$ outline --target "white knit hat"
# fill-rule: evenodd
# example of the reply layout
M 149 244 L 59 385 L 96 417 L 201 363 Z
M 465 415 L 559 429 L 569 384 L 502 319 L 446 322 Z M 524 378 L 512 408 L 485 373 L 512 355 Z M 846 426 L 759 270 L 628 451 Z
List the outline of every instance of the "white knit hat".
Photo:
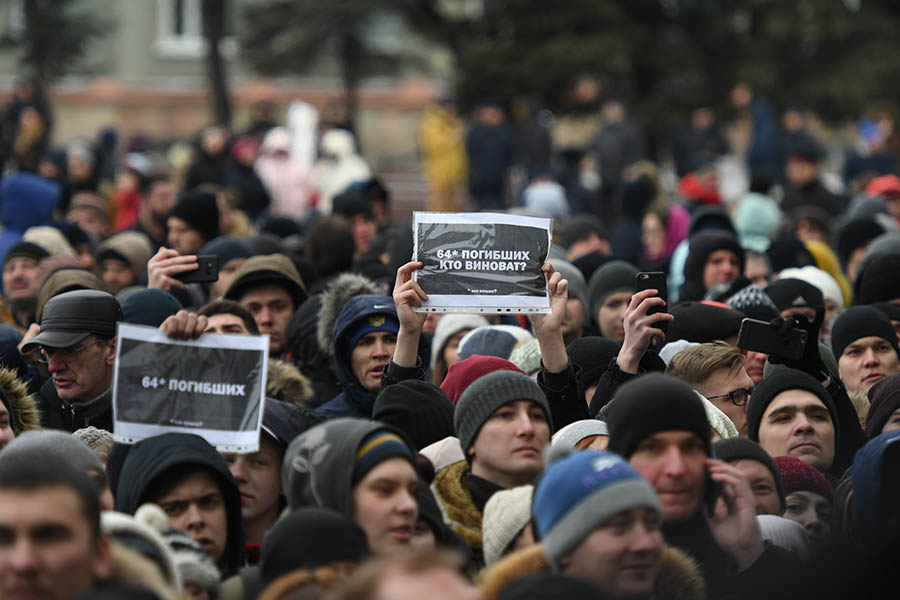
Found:
M 488 566 L 498 561 L 510 544 L 519 534 L 531 519 L 531 507 L 533 491 L 532 484 L 499 491 L 493 494 L 486 504 L 484 509 L 482 523 L 483 548 L 485 563 Z
M 769 542 L 774 545 L 795 553 L 805 562 L 808 558 L 808 551 L 806 539 L 806 532 L 803 526 L 792 520 L 774 515 L 757 515 L 757 520 L 763 540 Z
M 180 593 L 182 589 L 182 578 L 176 563 L 173 551 L 162 534 L 162 528 L 166 527 L 166 515 L 158 505 L 148 503 L 139 507 L 134 516 L 114 511 L 104 511 L 101 515 L 101 529 L 103 533 L 116 539 L 126 546 L 133 547 L 126 539 L 130 537 L 137 537 L 151 547 L 153 552 L 157 556 L 147 556 L 161 567 L 162 574 L 168 583 Z M 142 549 L 132 548 L 143 554 L 147 554 Z
M 798 268 L 790 268 L 782 270 L 778 274 L 778 279 L 798 279 L 810 284 L 819 289 L 822 293 L 824 298 L 833 302 L 837 305 L 840 310 L 844 310 L 845 307 L 842 293 L 837 281 L 827 272 L 814 266 L 805 266 Z
M 449 314 L 441 317 L 437 325 L 432 339 L 430 365 L 433 370 L 442 355 L 447 342 L 456 334 L 462 331 L 470 330 L 490 324 L 484 317 L 478 315 L 464 314 Z
M 700 398 L 706 412 L 707 419 L 710 425 L 719 435 L 723 439 L 740 436 L 735 425 L 728 416 L 699 392 L 695 391 Z
M 585 419 L 572 422 L 559 430 L 552 436 L 551 443 L 552 447 L 562 446 L 570 449 L 574 449 L 576 444 L 586 437 L 593 435 L 608 435 L 608 429 L 605 422 L 597 419 Z

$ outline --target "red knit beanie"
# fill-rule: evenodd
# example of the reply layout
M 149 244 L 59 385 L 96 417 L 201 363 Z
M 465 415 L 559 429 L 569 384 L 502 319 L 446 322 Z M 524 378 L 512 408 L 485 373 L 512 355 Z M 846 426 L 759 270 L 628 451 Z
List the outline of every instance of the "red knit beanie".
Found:
M 795 457 L 789 456 L 774 457 L 782 480 L 785 496 L 797 491 L 806 491 L 818 494 L 832 501 L 834 494 L 833 487 L 819 470 Z
M 499 370 L 510 370 L 523 372 L 511 362 L 505 359 L 493 356 L 473 355 L 468 358 L 451 365 L 445 378 L 439 387 L 455 406 L 459 398 L 470 384 L 483 375 Z

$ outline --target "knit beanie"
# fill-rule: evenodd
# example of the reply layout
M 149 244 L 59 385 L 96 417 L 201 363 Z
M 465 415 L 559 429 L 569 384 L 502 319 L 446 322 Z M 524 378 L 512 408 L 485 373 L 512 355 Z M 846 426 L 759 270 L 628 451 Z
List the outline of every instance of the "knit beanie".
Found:
M 743 288 L 729 298 L 725 300 L 725 304 L 729 307 L 740 312 L 748 318 L 760 320 L 768 322 L 780 316 L 779 309 L 767 293 L 768 292 L 754 283 Z
M 850 305 L 852 301 L 852 285 L 845 275 L 836 254 L 828 244 L 818 241 L 806 241 L 805 245 L 815 260 L 815 267 L 799 267 L 800 272 L 809 270 L 810 274 L 817 273 L 816 269 L 822 272 L 816 275 L 817 279 L 804 276 L 788 275 L 797 278 L 802 279 L 820 288 L 826 300 L 830 299 L 829 294 L 825 286 L 819 284 L 824 274 L 828 276 L 825 280 L 832 280 L 837 285 L 841 299 L 839 303 L 842 308 Z
M 805 528 L 799 523 L 781 516 L 763 514 L 756 517 L 762 539 L 777 547 L 783 548 L 795 554 L 805 563 L 808 559 L 807 538 Z
M 551 258 L 549 261 L 556 271 L 560 273 L 564 279 L 568 281 L 568 292 L 569 298 L 577 298 L 581 303 L 584 308 L 585 314 L 585 324 L 590 320 L 590 303 L 587 283 L 582 273 L 576 266 L 569 262 L 561 259 Z
M 533 485 L 525 485 L 495 492 L 485 505 L 482 520 L 483 553 L 486 566 L 490 566 L 501 558 L 505 551 L 531 519 L 531 505 L 533 490 Z
M 846 264 L 854 251 L 865 246 L 874 239 L 886 232 L 884 228 L 874 217 L 855 218 L 845 225 L 837 232 L 836 241 L 836 246 L 839 258 L 842 264 Z
M 779 272 L 785 269 L 795 267 L 801 267 L 807 265 L 815 265 L 815 260 L 811 253 L 801 241 L 792 235 L 786 234 L 774 240 L 766 254 L 772 267 L 772 272 Z
M 790 279 L 804 281 L 816 287 L 821 293 L 824 300 L 829 300 L 833 302 L 842 310 L 845 308 L 843 294 L 840 286 L 833 276 L 818 267 L 810 266 L 785 269 L 779 275 L 779 280 L 775 282 Z
M 198 254 L 213 255 L 218 256 L 220 269 L 235 259 L 248 259 L 253 255 L 252 250 L 243 241 L 222 235 L 210 241 L 199 250 Z
M 766 287 L 766 293 L 772 300 L 780 312 L 790 308 L 805 307 L 817 308 L 824 305 L 824 298 L 822 292 L 815 286 L 799 279 L 785 278 L 780 278 Z
M 768 248 L 781 220 L 781 211 L 777 202 L 771 198 L 762 194 L 752 192 L 745 195 L 740 201 L 733 214 L 733 222 L 742 247 L 761 253 L 765 252 Z
M 759 429 L 764 413 L 771 402 L 781 393 L 790 390 L 798 389 L 812 393 L 820 399 L 829 412 L 835 432 L 836 440 L 839 429 L 839 420 L 833 400 L 821 383 L 812 376 L 804 372 L 793 369 L 783 369 L 773 373 L 762 381 L 754 390 L 747 405 L 747 417 L 748 439 L 759 442 Z
M 880 301 L 891 301 L 900 297 L 900 254 L 890 253 L 875 257 L 862 268 L 855 283 L 855 296 L 857 304 L 870 304 Z
M 351 324 L 346 330 L 342 337 L 346 340 L 346 345 L 342 352 L 349 356 L 361 338 L 368 334 L 382 331 L 389 332 L 396 334 L 399 330 L 399 322 L 396 316 L 390 313 L 384 313 L 382 314 L 370 314 L 358 319 L 355 323 Z
M 872 306 L 853 306 L 836 319 L 832 328 L 831 338 L 832 350 L 835 358 L 839 361 L 846 347 L 859 339 L 869 337 L 879 337 L 890 343 L 896 353 L 900 355 L 896 333 L 890 321 L 886 315 Z
M 580 271 L 587 282 L 589 282 L 594 273 L 602 266 L 613 259 L 599 251 L 595 251 L 584 255 L 572 261 L 572 264 Z M 590 303 L 590 293 L 588 297 Z
M 511 333 L 495 328 L 492 324 L 472 330 L 462 337 L 457 347 L 457 355 L 459 360 L 463 360 L 473 355 L 493 356 L 508 359 L 517 342 L 516 338 Z
M 878 302 L 871 305 L 887 316 L 890 321 L 900 321 L 900 306 L 887 302 Z
M 173 208 L 169 216 L 178 218 L 184 221 L 191 227 L 199 232 L 207 242 L 219 236 L 219 221 L 220 217 L 215 194 L 207 192 L 185 192 L 179 199 Z
M 611 361 L 618 353 L 620 349 L 620 344 L 611 339 L 599 336 L 588 336 L 579 338 L 571 342 L 566 349 L 569 359 L 576 368 L 576 376 L 581 389 L 585 390 L 597 383 L 602 375 L 609 367 Z
M 159 327 L 168 317 L 177 313 L 182 307 L 178 300 L 168 292 L 155 288 L 139 289 L 130 294 L 122 304 L 125 323 L 155 327 Z
M 357 448 L 351 482 L 351 486 L 355 486 L 362 479 L 377 465 L 390 458 L 402 458 L 408 460 L 415 468 L 415 460 L 409 447 L 402 437 L 388 429 L 378 429 L 366 435 L 360 442 Z
M 785 495 L 778 468 L 772 457 L 758 443 L 747 438 L 739 437 L 733 437 L 715 442 L 712 447 L 715 458 L 731 463 L 744 459 L 754 460 L 762 464 L 772 473 L 775 483 L 778 496 L 783 510 Z
M 645 438 L 662 431 L 686 431 L 694 433 L 701 439 L 709 455 L 711 440 L 710 427 L 702 402 L 694 390 L 685 382 L 672 376 L 653 372 L 638 377 L 621 386 L 608 406 L 606 420 L 610 436 L 609 450 L 615 452 L 628 459 Z
M 454 427 L 462 449 L 468 457 L 468 450 L 474 442 L 482 426 L 498 408 L 504 405 L 521 400 L 531 401 L 543 410 L 552 431 L 552 423 L 549 404 L 545 395 L 535 381 L 523 373 L 516 371 L 500 370 L 481 376 L 468 386 L 459 399 L 454 412 Z
M 832 486 L 821 472 L 814 467 L 793 456 L 781 456 L 773 458 L 777 466 L 786 496 L 796 491 L 806 491 L 818 494 L 832 501 L 834 496 L 834 491 Z
M 71 466 L 79 471 L 86 472 L 90 470 L 104 471 L 103 465 L 88 445 L 66 432 L 58 430 L 48 429 L 44 430 L 29 430 L 14 438 L 3 450 L 3 456 L 11 458 L 16 455 L 26 457 L 38 449 L 44 458 L 49 459 L 53 457 L 54 462 Z
M 101 515 L 101 529 L 104 534 L 112 537 L 117 543 L 136 551 L 154 562 L 158 567 L 169 585 L 177 589 L 182 588 L 182 576 L 175 563 L 174 553 L 162 534 L 167 525 L 167 517 L 160 507 L 154 504 L 144 504 L 132 515 L 114 511 L 103 511 Z
M 507 325 L 487 325 L 472 330 L 460 339 L 457 352 L 459 360 L 463 360 L 473 355 L 496 356 L 501 358 L 508 359 L 515 345 L 521 341 L 533 338 L 532 334 L 522 327 Z
M 559 561 L 603 523 L 620 512 L 636 508 L 648 508 L 657 512 L 657 519 L 661 521 L 662 509 L 654 488 L 621 457 L 609 452 L 584 451 L 571 454 L 551 464 L 536 484 L 532 506 L 536 535 L 540 538 L 546 557 L 555 570 L 559 569 Z
M 608 296 L 618 292 L 634 292 L 635 278 L 640 269 L 625 261 L 615 260 L 602 265 L 593 273 L 588 284 L 590 307 L 590 314 L 594 318 Z
M 462 331 L 472 330 L 482 326 L 486 326 L 490 324 L 485 318 L 479 315 L 459 314 L 449 314 L 441 317 L 436 327 L 432 340 L 430 368 L 434 369 L 438 361 L 443 355 L 444 349 L 451 338 L 458 333 Z
M 49 252 L 41 246 L 35 243 L 27 241 L 20 241 L 10 247 L 4 259 L 4 265 L 14 258 L 28 258 L 38 262 L 50 256 Z
M 510 355 L 510 361 L 527 374 L 532 374 L 537 372 L 541 367 L 541 358 L 540 345 L 537 339 L 531 338 L 517 343 Z
M 260 574 L 263 587 L 283 574 L 299 569 L 312 569 L 338 562 L 362 562 L 369 554 L 369 544 L 365 533 L 356 522 L 331 509 L 318 507 L 301 507 L 278 519 L 263 540 L 260 563 Z
M 454 405 L 458 403 L 461 396 L 470 384 L 485 374 L 499 370 L 510 370 L 522 373 L 520 369 L 508 360 L 493 356 L 473 355 L 452 365 L 440 387 Z
M 599 435 L 609 435 L 608 427 L 605 422 L 595 419 L 585 419 L 572 422 L 559 430 L 552 436 L 551 443 L 552 447 L 563 447 L 571 450 L 575 450 L 575 446 L 583 439 L 590 436 Z
M 699 343 L 706 343 L 718 340 L 725 340 L 730 337 L 738 335 L 744 314 L 717 303 L 695 302 L 681 302 L 671 307 L 669 311 L 675 318 L 669 323 L 666 340 L 670 342 L 682 339 Z
M 199 543 L 182 531 L 168 528 L 163 535 L 173 551 L 174 562 L 184 584 L 193 584 L 207 591 L 210 597 L 219 598 L 220 582 L 220 572 L 212 560 Z
M 441 389 L 433 384 L 418 380 L 406 380 L 382 389 L 375 400 L 372 416 L 373 420 L 391 425 L 408 437 L 417 451 L 439 440 L 455 435 L 453 420 L 454 407 Z
M 900 374 L 893 374 L 878 381 L 869 389 L 868 396 L 870 404 L 865 424 L 865 434 L 867 439 L 871 439 L 880 434 L 893 413 L 900 408 Z

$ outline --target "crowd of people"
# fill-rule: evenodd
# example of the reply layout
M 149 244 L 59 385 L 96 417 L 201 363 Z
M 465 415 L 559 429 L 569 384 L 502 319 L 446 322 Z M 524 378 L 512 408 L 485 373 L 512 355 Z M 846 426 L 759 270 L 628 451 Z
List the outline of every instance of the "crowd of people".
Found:
M 457 210 L 466 206 L 458 185 L 468 178 L 471 207 L 552 217 L 554 240 L 542 269 L 550 305 L 549 313 L 436 314 L 416 311 L 428 297 L 417 281 L 410 224 L 392 220 L 391 192 L 357 153 L 351 132 L 325 125 L 313 164 L 297 157 L 295 133 L 262 110 L 242 136 L 220 126 L 204 129 L 191 153 L 163 152 L 145 139 L 119 153 L 114 139 L 73 143 L 63 153 L 48 150 L 50 109 L 25 88 L 7 112 L 0 198 L 2 285 L 0 343 L 0 598 L 288 599 L 539 598 L 890 598 L 900 542 L 900 187 L 887 120 L 871 121 L 869 148 L 847 161 L 843 190 L 828 189 L 816 168 L 824 147 L 791 116 L 779 132 L 766 101 L 739 85 L 731 98 L 752 122 L 751 189 L 730 205 L 723 202 L 714 159 L 729 150 L 708 108 L 699 108 L 672 144 L 680 184 L 667 192 L 659 167 L 644 158 L 640 132 L 617 99 L 606 104 L 590 167 L 567 176 L 549 168 L 556 156 L 542 140 L 540 110 L 519 138 L 507 134 L 501 107 L 485 102 L 467 133 L 448 100 L 426 115 L 421 138 L 432 209 Z M 247 454 L 222 453 L 190 428 L 125 444 L 114 440 L 113 388 L 118 322 L 153 327 L 175 340 L 195 340 L 207 334 L 268 335 L 268 365 L 258 450 Z M 517 141 L 530 149 L 521 205 L 509 209 L 504 174 L 516 160 Z M 769 335 L 769 352 L 739 336 L 745 319 L 758 320 Z M 211 281 L 189 281 L 205 264 L 200 257 L 214 256 L 219 270 Z M 636 289 L 637 275 L 655 271 L 656 289 Z

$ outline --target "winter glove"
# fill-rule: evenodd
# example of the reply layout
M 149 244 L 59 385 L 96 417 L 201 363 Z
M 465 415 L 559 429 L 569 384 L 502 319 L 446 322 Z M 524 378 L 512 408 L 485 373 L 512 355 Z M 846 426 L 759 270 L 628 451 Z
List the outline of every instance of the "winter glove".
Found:
M 807 332 L 807 338 L 802 356 L 798 359 L 790 359 L 782 356 L 770 355 L 768 361 L 773 364 L 783 364 L 791 368 L 803 371 L 815 377 L 820 381 L 827 377 L 827 370 L 821 358 L 819 351 L 818 337 L 824 318 L 824 307 L 817 307 L 815 319 L 811 323 L 804 314 L 794 314 L 787 317 L 778 317 L 770 322 L 770 325 L 779 329 L 778 336 L 787 337 L 793 329 L 800 329 Z

